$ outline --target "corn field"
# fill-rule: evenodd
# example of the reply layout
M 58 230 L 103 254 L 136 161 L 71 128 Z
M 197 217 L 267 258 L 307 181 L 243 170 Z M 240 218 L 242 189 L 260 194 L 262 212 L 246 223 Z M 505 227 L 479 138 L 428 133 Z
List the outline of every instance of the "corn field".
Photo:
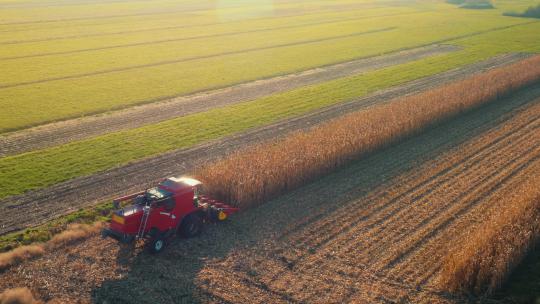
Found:
M 444 263 L 440 281 L 441 287 L 454 292 L 471 293 L 479 295 L 490 294 L 504 283 L 511 271 L 521 262 L 528 252 L 540 238 L 540 174 L 532 178 L 513 193 L 504 204 L 505 207 L 495 213 L 470 234 L 464 236 L 463 242 L 457 245 L 455 249 L 449 253 Z
M 225 158 L 202 167 L 195 175 L 205 183 L 211 194 L 242 208 L 262 203 L 309 182 L 369 153 L 419 132 L 444 120 L 505 96 L 518 89 L 536 82 L 540 79 L 540 56 L 535 56 L 517 63 L 483 73 L 418 94 L 394 100 L 383 105 L 372 107 L 362 111 L 352 113 L 304 131 L 296 132 L 282 138 L 262 143 L 232 154 Z

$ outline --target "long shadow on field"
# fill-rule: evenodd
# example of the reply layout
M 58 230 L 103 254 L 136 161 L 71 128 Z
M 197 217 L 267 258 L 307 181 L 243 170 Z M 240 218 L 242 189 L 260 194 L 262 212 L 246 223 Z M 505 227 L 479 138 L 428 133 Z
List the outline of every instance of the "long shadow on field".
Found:
M 417 164 L 427 159 L 436 158 L 440 153 L 469 139 L 493 127 L 511 116 L 512 111 L 540 96 L 540 84 L 514 95 L 476 110 L 395 145 L 358 161 L 335 173 L 261 206 L 241 212 L 226 223 L 209 226 L 202 235 L 194 239 L 174 241 L 162 254 L 155 256 L 144 253 L 138 254 L 129 261 L 129 271 L 122 279 L 107 281 L 93 291 L 93 300 L 98 303 L 183 303 L 202 302 L 208 296 L 198 288 L 197 274 L 205 265 L 207 261 L 224 258 L 236 250 L 250 248 L 264 248 L 266 243 L 279 241 L 284 234 L 323 217 L 334 209 L 345 206 L 353 199 L 361 196 L 400 173 L 414 169 Z M 119 261 L 125 261 L 128 253 L 124 252 L 119 257 Z M 230 291 L 234 293 L 234 285 Z
M 504 303 L 524 304 L 533 303 L 540 303 L 540 248 L 535 248 L 515 271 L 511 275 L 501 290 L 495 293 L 492 298 L 496 299 Z

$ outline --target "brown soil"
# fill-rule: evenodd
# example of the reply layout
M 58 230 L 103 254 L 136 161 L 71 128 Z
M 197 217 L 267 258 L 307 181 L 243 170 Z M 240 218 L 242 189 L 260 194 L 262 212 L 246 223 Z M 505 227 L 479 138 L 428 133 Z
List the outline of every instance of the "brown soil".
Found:
M 456 241 L 482 221 L 490 209 L 503 207 L 506 195 L 530 174 L 540 169 L 540 99 L 530 99 L 540 92 L 538 87 L 481 108 L 353 164 L 344 169 L 267 204 L 241 212 L 226 223 L 208 226 L 202 235 L 194 239 L 173 241 L 163 254 L 155 256 L 120 246 L 112 241 L 95 238 L 11 268 L 0 276 L 0 289 L 28 286 L 42 300 L 58 299 L 65 302 L 130 303 L 191 303 L 195 301 L 231 303 L 345 303 L 461 303 L 467 300 L 453 297 L 436 287 L 442 258 Z
M 0 157 L 31 151 L 120 130 L 138 127 L 215 108 L 233 104 L 297 88 L 303 86 L 318 83 L 412 61 L 457 50 L 456 46 L 442 45 L 432 46 L 405 51 L 313 69 L 298 73 L 250 82 L 212 91 L 203 92 L 192 95 L 174 98 L 161 102 L 153 103 L 117 111 L 111 113 L 53 123 L 10 133 L 0 136 Z
M 212 160 L 250 144 L 285 134 L 291 131 L 307 128 L 322 121 L 336 117 L 346 113 L 389 101 L 393 97 L 411 94 L 487 69 L 528 56 L 521 54 L 512 54 L 472 65 L 464 68 L 440 74 L 381 91 L 366 97 L 322 109 L 306 115 L 282 121 L 243 133 L 213 141 L 188 149 L 174 151 L 89 176 L 78 178 L 43 189 L 3 199 L 0 204 L 0 234 L 18 230 L 43 223 L 83 207 L 87 207 L 114 197 L 149 187 L 168 176 L 176 176 L 191 172 L 204 161 Z M 535 98 L 540 95 L 540 87 L 532 88 L 522 100 Z

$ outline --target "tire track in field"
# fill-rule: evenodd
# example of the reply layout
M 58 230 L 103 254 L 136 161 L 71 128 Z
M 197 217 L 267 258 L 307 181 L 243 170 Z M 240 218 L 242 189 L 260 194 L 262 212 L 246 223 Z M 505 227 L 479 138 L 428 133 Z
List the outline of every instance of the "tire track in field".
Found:
M 189 149 L 177 150 L 157 156 L 145 159 L 89 176 L 74 179 L 43 189 L 28 192 L 24 194 L 6 198 L 0 201 L 0 213 L 5 215 L 0 219 L 0 234 L 18 230 L 45 222 L 81 208 L 90 206 L 128 192 L 146 188 L 167 176 L 177 176 L 189 172 L 195 168 L 202 162 L 222 156 L 244 146 L 285 134 L 291 131 L 308 128 L 313 125 L 332 118 L 376 104 L 389 101 L 394 97 L 414 93 L 469 74 L 479 70 L 479 64 L 466 68 L 437 75 L 379 92 L 371 96 L 321 109 L 305 115 L 285 120 L 266 126 L 235 135 L 208 142 Z M 514 98 L 520 102 L 526 102 L 532 98 L 540 95 L 540 86 L 535 86 L 524 96 Z M 499 58 L 484 63 L 483 68 L 501 64 L 504 60 Z M 514 60 L 521 56 L 513 55 L 504 58 Z
M 279 44 L 262 47 L 257 47 L 219 53 L 201 56 L 196 56 L 177 59 L 160 61 L 146 64 L 134 65 L 118 68 L 108 69 L 85 73 L 74 74 L 66 76 L 46 78 L 37 80 L 9 84 L 0 84 L 0 89 L 5 89 L 51 82 L 63 80 L 83 78 L 87 77 L 100 75 L 135 70 L 139 69 L 194 61 L 221 57 L 226 56 L 280 48 L 303 45 L 342 39 L 394 30 L 397 27 L 385 27 L 368 31 L 364 31 L 348 34 L 316 39 L 312 39 Z
M 136 17 L 157 16 L 178 13 L 185 15 L 208 11 L 214 11 L 216 8 L 199 8 L 188 11 L 184 9 L 163 11 L 148 13 L 122 14 L 103 16 L 95 16 L 70 18 L 43 20 L 14 22 L 0 23 L 0 26 L 25 25 L 30 25 L 34 24 L 38 26 L 44 23 L 58 23 L 75 21 L 96 20 L 103 20 L 128 17 Z M 357 11 L 364 11 L 367 9 L 373 9 L 386 7 L 386 5 L 375 5 L 367 4 L 365 5 L 360 5 L 356 9 L 336 7 L 332 8 L 327 7 L 317 8 L 295 8 L 287 10 L 280 10 L 285 12 L 270 17 L 254 18 L 254 20 L 269 19 L 287 17 L 304 16 L 317 15 L 329 13 L 335 13 Z M 33 30 L 33 28 L 26 28 L 18 30 L 5 30 L 0 32 L 16 32 Z M 246 6 L 228 7 L 225 9 L 232 9 L 251 7 L 252 5 Z M 211 23 L 202 25 L 210 25 L 223 24 L 231 22 L 230 20 L 225 22 Z M 422 8 L 421 10 L 425 12 L 430 10 Z M 193 27 L 197 27 L 201 25 L 193 25 Z M 303 12 L 297 15 L 296 12 Z M 292 11 L 296 13 L 286 13 Z M 61 27 L 62 25 L 57 26 Z
M 446 45 L 439 45 L 405 51 L 307 70 L 303 72 L 249 82 L 225 88 L 175 98 L 162 102 L 149 104 L 117 111 L 109 114 L 99 115 L 53 123 L 6 134 L 0 137 L 0 157 L 31 151 L 120 130 L 138 127 L 178 117 L 209 110 L 286 91 L 305 86 L 395 65 L 455 51 L 459 48 Z M 507 63 L 524 56 L 515 54 L 510 56 L 500 57 L 501 63 Z M 476 66 L 480 69 L 484 66 L 490 66 L 494 64 L 492 60 Z
M 418 230 L 422 227 L 430 228 L 418 232 L 419 236 L 413 235 L 403 239 L 404 235 L 400 235 L 394 238 L 394 245 L 401 246 L 396 250 L 398 253 L 379 261 L 379 263 L 385 263 L 385 267 L 391 267 L 402 259 L 410 256 L 414 249 L 420 242 L 430 238 L 444 229 L 451 219 L 447 217 L 447 213 L 457 217 L 469 211 L 469 209 L 479 202 L 481 196 L 487 196 L 516 175 L 529 165 L 537 161 L 540 157 L 540 145 L 538 144 L 518 155 L 519 151 L 510 151 L 517 154 L 517 158 L 500 163 L 494 162 L 488 166 L 498 166 L 506 171 L 504 173 L 496 172 L 491 173 L 485 177 L 481 178 L 472 174 L 460 178 L 478 178 L 480 182 L 472 185 L 471 191 L 481 186 L 486 187 L 472 193 L 477 196 L 473 199 L 468 198 L 471 194 L 465 192 L 448 202 L 450 204 L 455 204 L 460 201 L 467 201 L 471 203 L 459 208 L 446 210 L 449 206 L 437 209 L 438 214 L 433 215 L 444 217 L 444 219 L 434 218 L 427 218 L 413 226 L 413 230 Z M 425 211 L 433 212 L 434 205 L 429 205 L 430 201 L 426 201 L 423 206 Z M 416 212 L 412 211 L 407 215 L 407 219 L 413 219 Z M 439 221 L 435 227 L 427 226 L 432 221 Z M 536 128 L 531 132 L 538 132 L 540 128 Z M 440 214 L 441 209 L 446 214 Z M 523 144 L 529 143 L 521 141 L 520 143 Z M 539 138 L 528 138 L 534 140 Z M 413 237 L 419 239 L 411 240 Z M 485 169 L 480 167 L 478 170 Z M 491 160 L 496 162 L 496 159 Z M 507 170 L 511 173 L 506 172 Z
M 41 39 L 11 41 L 7 41 L 8 44 L 17 43 L 27 43 L 45 41 L 92 37 L 96 37 L 110 35 L 115 35 L 136 33 L 161 30 L 176 29 L 191 28 L 227 24 L 237 22 L 235 21 L 221 21 L 219 22 L 212 22 L 187 25 L 168 26 L 162 27 L 147 28 L 128 30 L 113 32 L 108 32 L 62 36 L 52 37 Z M 302 14 L 294 15 L 296 14 L 274 16 L 255 18 L 251 21 L 256 21 L 276 19 L 284 18 L 297 17 L 325 14 L 326 13 L 334 13 L 332 12 L 314 12 L 316 13 Z M 30 31 L 34 29 L 21 28 L 23 29 L 16 29 L 0 30 L 0 33 L 10 33 Z M 108 23 L 95 23 L 91 25 L 99 25 L 108 24 Z M 57 28 L 62 26 L 56 27 L 47 27 L 50 28 Z
M 237 281 L 229 283 L 236 289 L 266 287 L 258 292 L 263 294 L 268 289 L 299 302 L 316 303 L 344 303 L 358 301 L 369 303 L 391 303 L 402 302 L 413 303 L 437 301 L 453 303 L 456 299 L 450 298 L 431 284 L 437 273 L 442 257 L 452 242 L 473 225 L 486 217 L 489 209 L 504 207 L 504 195 L 512 190 L 512 186 L 540 171 L 540 99 L 501 125 L 466 143 L 453 149 L 441 158 L 426 162 L 419 169 L 420 173 L 406 174 L 393 180 L 390 188 L 380 187 L 369 195 L 345 205 L 335 212 L 331 211 L 323 218 L 299 229 L 276 244 L 274 248 L 262 253 L 255 249 L 247 254 L 240 252 L 229 260 L 209 266 L 208 272 L 212 274 L 213 279 L 207 292 L 211 294 L 216 289 L 221 297 L 226 290 L 217 288 L 223 276 Z M 298 241 L 304 238 L 305 233 L 318 247 L 298 245 Z M 248 266 L 241 269 L 235 261 L 241 257 Z M 389 216 L 381 207 L 400 210 Z M 327 223 L 333 223 L 335 229 L 328 229 Z M 233 298 L 230 303 L 238 303 L 239 298 Z M 355 218 L 359 220 L 351 225 L 350 221 Z M 270 293 L 266 293 L 269 300 L 274 296 Z
M 458 218 L 468 213 L 481 203 L 484 196 L 489 196 L 530 165 L 538 161 L 540 157 L 537 153 L 540 151 L 537 145 L 518 158 L 519 164 L 515 165 L 511 162 L 506 163 L 510 166 L 511 170 L 505 170 L 504 174 L 495 173 L 490 175 L 471 187 L 471 193 L 464 193 L 449 201 L 450 206 L 445 206 L 438 212 L 431 215 L 435 218 L 426 218 L 416 223 L 407 218 L 407 224 L 412 223 L 410 231 L 415 231 L 411 235 L 407 235 L 403 228 L 400 231 L 399 240 L 394 243 L 390 251 L 390 255 L 380 257 L 375 264 L 382 269 L 390 269 L 394 270 L 395 265 L 405 259 L 410 258 L 417 249 L 415 247 L 420 246 L 442 232 Z M 426 281 L 426 278 L 431 277 L 437 269 L 438 261 L 431 260 L 422 265 L 423 275 L 415 277 L 406 277 L 404 279 L 417 287 L 421 287 L 421 283 Z M 404 277 L 396 277 L 402 280 Z
M 219 34 L 212 34 L 189 37 L 174 38 L 168 39 L 122 44 L 118 44 L 109 46 L 92 48 L 56 52 L 44 53 L 30 55 L 7 57 L 1 57 L 0 59 L 5 61 L 29 58 L 42 57 L 54 55 L 63 55 L 89 52 L 94 51 L 113 49 L 136 46 L 151 45 L 173 42 L 183 41 L 187 41 L 210 38 L 234 36 L 244 34 L 255 33 L 270 32 L 276 30 L 290 29 L 308 27 L 315 25 L 332 24 L 351 21 L 352 20 L 357 20 L 354 18 L 350 18 L 341 20 L 337 19 L 329 21 L 315 22 L 297 25 L 288 25 L 270 28 L 265 28 L 252 30 L 221 33 Z M 17 43 L 12 43 L 9 42 L 0 44 L 1 45 L 19 44 Z M 57 39 L 46 39 L 41 41 L 59 40 Z
M 105 47 L 81 49 L 77 50 L 58 52 L 53 52 L 22 56 L 4 57 L 0 58 L 0 60 L 9 60 L 56 55 L 61 55 L 84 52 L 133 46 L 153 44 L 167 42 L 195 40 L 198 39 L 230 36 L 249 33 L 253 33 L 269 31 L 281 29 L 299 28 L 317 25 L 337 23 L 351 21 L 365 20 L 386 17 L 400 16 L 425 13 L 424 11 L 389 14 L 385 14 L 361 17 L 341 18 L 331 18 L 325 21 L 311 22 L 295 25 L 276 27 L 272 27 L 253 30 L 230 32 L 197 36 L 163 40 L 158 40 L 145 42 L 115 45 Z M 219 22 L 212 23 L 193 25 L 170 26 L 148 29 L 122 31 L 107 33 L 102 33 L 54 37 L 39 39 L 24 40 L 0 42 L 0 45 L 10 45 L 61 40 L 67 40 L 77 38 L 97 37 L 115 35 L 174 29 L 187 28 L 226 24 L 231 22 Z M 255 19 L 257 21 L 271 19 L 289 18 L 295 15 L 288 16 L 278 16 Z
M 386 269 L 388 276 L 405 283 L 416 288 L 423 288 L 435 290 L 439 288 L 435 283 L 446 252 L 455 244 L 459 244 L 459 237 L 465 231 L 469 230 L 471 226 L 484 220 L 489 212 L 495 208 L 504 208 L 504 199 L 520 181 L 526 180 L 531 175 L 536 174 L 539 170 L 540 150 L 537 145 L 532 155 L 521 157 L 519 166 L 512 166 L 511 170 L 503 169 L 503 173 L 499 174 L 501 181 L 496 181 L 468 197 L 470 204 L 465 206 L 450 217 L 442 218 L 434 225 L 433 230 L 427 233 L 411 235 L 412 241 L 417 240 L 417 248 L 404 248 L 403 256 L 394 256 L 394 260 Z
M 378 247 L 373 248 L 366 246 L 368 253 L 380 251 L 380 248 L 387 247 L 391 244 L 395 248 L 396 244 L 400 244 L 408 231 L 404 233 L 403 230 L 394 230 L 400 228 L 405 220 L 408 222 L 407 230 L 415 231 L 426 224 L 425 222 L 431 219 L 425 218 L 418 222 L 417 212 L 421 209 L 423 213 L 430 212 L 435 212 L 439 213 L 456 202 L 462 201 L 464 196 L 469 194 L 465 192 L 455 193 L 455 197 L 447 203 L 450 205 L 444 207 L 431 204 L 431 202 L 446 189 L 450 187 L 450 183 L 455 182 L 455 180 L 477 178 L 479 183 L 470 185 L 473 188 L 487 182 L 495 176 L 497 172 L 494 172 L 490 175 L 480 178 L 474 175 L 481 170 L 486 164 L 497 164 L 498 158 L 492 156 L 499 154 L 492 154 L 475 164 L 468 164 L 463 173 L 455 176 L 446 177 L 437 185 L 429 189 L 426 193 L 410 198 L 410 202 L 415 202 L 419 207 L 415 209 L 405 208 L 394 214 L 388 218 L 384 218 L 384 221 L 373 226 L 374 230 L 372 233 L 379 236 L 382 239 L 377 239 L 375 243 Z M 518 144 L 525 144 L 527 139 L 530 140 L 532 136 L 524 139 L 520 139 Z M 506 166 L 514 165 L 515 162 L 511 160 L 503 164 Z M 380 256 L 376 261 L 370 260 L 366 263 L 381 263 Z M 396 257 L 384 263 L 393 264 L 397 258 Z M 501 153 L 508 151 L 504 148 L 501 148 Z M 538 131 L 538 126 L 531 131 Z M 526 155 L 530 155 L 531 151 L 527 151 Z M 404 250 L 398 250 L 402 255 Z M 457 212 L 452 212 L 452 214 L 457 214 Z M 382 238 L 384 234 L 384 241 Z

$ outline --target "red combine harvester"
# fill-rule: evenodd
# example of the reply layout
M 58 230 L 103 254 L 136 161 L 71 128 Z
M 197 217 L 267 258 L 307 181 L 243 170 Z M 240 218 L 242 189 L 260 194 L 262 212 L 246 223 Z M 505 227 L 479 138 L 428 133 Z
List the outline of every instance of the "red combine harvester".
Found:
M 168 241 L 178 233 L 185 237 L 193 237 L 201 232 L 202 226 L 205 222 L 217 222 L 226 220 L 229 215 L 240 210 L 224 203 L 210 198 L 203 194 L 202 183 L 194 179 L 184 177 L 182 178 L 167 178 L 156 187 L 116 199 L 113 202 L 116 209 L 128 202 L 127 206 L 114 212 L 109 228 L 103 230 L 102 237 L 111 237 L 124 243 L 130 243 L 136 240 L 145 240 L 150 252 L 155 253 L 162 251 Z

